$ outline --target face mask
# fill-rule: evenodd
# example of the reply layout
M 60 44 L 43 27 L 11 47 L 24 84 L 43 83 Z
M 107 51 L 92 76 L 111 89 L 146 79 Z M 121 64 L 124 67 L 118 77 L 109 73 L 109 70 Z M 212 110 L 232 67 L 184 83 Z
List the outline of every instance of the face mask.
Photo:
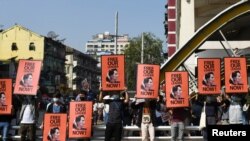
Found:
M 53 99 L 54 102 L 58 102 L 60 100 L 57 98 L 53 98 Z

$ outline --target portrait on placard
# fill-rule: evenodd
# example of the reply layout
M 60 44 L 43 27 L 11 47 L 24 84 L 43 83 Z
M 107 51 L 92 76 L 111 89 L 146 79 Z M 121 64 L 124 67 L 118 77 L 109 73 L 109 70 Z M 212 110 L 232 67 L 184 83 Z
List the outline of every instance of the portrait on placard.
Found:
M 176 85 L 174 85 L 171 90 L 170 97 L 172 99 L 177 99 L 175 100 L 182 99 L 183 99 L 182 88 L 180 84 Z
M 45 113 L 44 116 L 44 122 L 43 137 L 43 141 L 66 141 L 66 134 L 67 118 L 67 114 L 51 114 Z
M 19 60 L 19 63 L 17 73 L 16 81 L 14 89 L 14 94 L 19 94 L 32 95 L 36 95 L 37 90 L 38 88 L 38 84 L 40 77 L 41 67 L 42 63 L 41 61 L 33 60 Z
M 0 115 L 5 114 L 11 114 L 12 104 L 12 79 L 0 79 Z
M 91 137 L 92 125 L 91 127 L 92 119 L 91 120 L 92 116 L 93 103 L 89 101 L 83 101 L 79 102 L 70 102 L 69 123 L 69 138 L 89 138 Z
M 60 141 L 60 131 L 59 127 L 54 127 L 50 129 L 47 137 L 48 141 Z
M 143 64 L 139 64 L 137 67 L 137 82 L 136 97 L 139 98 L 156 98 L 158 97 L 159 85 L 159 76 L 160 66 L 158 65 Z
M 104 91 L 107 90 L 123 90 L 124 88 L 125 83 L 124 81 L 125 77 L 124 75 L 125 63 L 125 59 L 124 55 L 102 55 L 101 58 L 102 77 L 102 88 Z
M 221 63 L 220 58 L 198 58 L 198 88 L 199 94 L 220 94 L 221 80 L 220 82 L 221 74 L 220 75 L 221 68 Z
M 188 73 L 186 72 L 165 72 L 165 76 L 166 88 L 165 93 L 166 91 L 166 106 L 169 107 L 173 108 L 178 107 L 188 107 L 189 105 L 189 99 L 188 94 L 189 94 L 188 79 Z
M 226 93 L 247 93 L 248 91 L 247 73 L 246 58 L 240 57 L 236 57 L 232 58 L 224 58 L 224 62 L 226 70 L 225 68 L 225 89 Z

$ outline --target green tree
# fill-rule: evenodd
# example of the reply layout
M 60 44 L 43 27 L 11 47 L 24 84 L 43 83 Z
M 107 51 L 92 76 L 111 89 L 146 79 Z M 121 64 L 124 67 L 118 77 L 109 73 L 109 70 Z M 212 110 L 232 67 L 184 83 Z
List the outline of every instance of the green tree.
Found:
M 126 79 L 127 85 L 129 90 L 135 90 L 136 88 L 136 82 L 137 68 L 137 64 L 140 64 L 141 60 L 141 46 L 142 40 L 141 36 L 139 36 L 131 39 L 130 40 L 130 44 L 125 51 L 126 61 L 126 70 L 125 68 L 126 75 Z M 163 41 L 156 37 L 155 36 L 154 34 L 150 33 L 144 33 L 144 47 L 143 64 L 157 64 L 159 65 L 164 62 L 162 61 L 164 60 L 163 55 L 162 45 Z

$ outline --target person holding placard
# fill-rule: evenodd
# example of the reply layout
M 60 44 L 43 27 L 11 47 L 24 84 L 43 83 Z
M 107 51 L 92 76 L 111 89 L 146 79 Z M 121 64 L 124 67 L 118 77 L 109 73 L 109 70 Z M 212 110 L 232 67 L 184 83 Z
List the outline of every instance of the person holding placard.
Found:
M 36 123 L 38 119 L 39 114 L 38 109 L 38 104 L 37 100 L 34 96 L 26 95 L 28 96 L 23 96 L 21 102 L 22 100 L 22 104 L 19 118 L 20 122 L 20 127 L 21 141 L 27 141 L 25 140 L 34 141 L 36 137 Z M 27 137 L 29 138 L 26 138 Z
M 103 93 L 101 87 L 100 90 L 99 101 L 104 101 L 105 104 L 109 104 L 109 115 L 106 126 L 105 135 L 105 141 L 110 141 L 113 135 L 115 141 L 121 141 L 122 132 L 123 126 L 122 127 L 123 115 L 124 103 L 128 103 L 129 99 L 128 94 L 125 87 L 125 97 L 123 98 L 120 96 L 121 92 L 122 91 L 107 91 L 107 92 L 110 96 L 110 98 L 108 99 L 103 99 Z
M 156 101 L 156 99 L 137 99 L 133 102 L 131 103 L 131 107 L 136 110 L 138 110 L 138 115 L 136 121 L 136 125 L 141 128 L 141 131 L 142 141 L 146 141 L 148 138 L 148 134 L 147 134 L 149 131 L 150 141 L 154 141 L 155 137 L 155 131 L 154 127 L 157 126 L 156 113 L 155 115 L 156 109 L 160 110 L 160 105 L 157 104 L 157 101 L 159 101 L 159 97 Z

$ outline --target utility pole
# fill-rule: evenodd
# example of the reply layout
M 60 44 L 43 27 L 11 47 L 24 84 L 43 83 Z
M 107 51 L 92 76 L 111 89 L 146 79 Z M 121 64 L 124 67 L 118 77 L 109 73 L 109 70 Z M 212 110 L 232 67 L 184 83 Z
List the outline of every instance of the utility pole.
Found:
M 115 54 L 117 54 L 117 44 L 118 30 L 118 11 L 116 12 L 115 21 Z
M 143 61 L 144 51 L 144 33 L 142 31 L 142 37 L 141 50 L 141 64 L 143 64 L 144 60 Z

